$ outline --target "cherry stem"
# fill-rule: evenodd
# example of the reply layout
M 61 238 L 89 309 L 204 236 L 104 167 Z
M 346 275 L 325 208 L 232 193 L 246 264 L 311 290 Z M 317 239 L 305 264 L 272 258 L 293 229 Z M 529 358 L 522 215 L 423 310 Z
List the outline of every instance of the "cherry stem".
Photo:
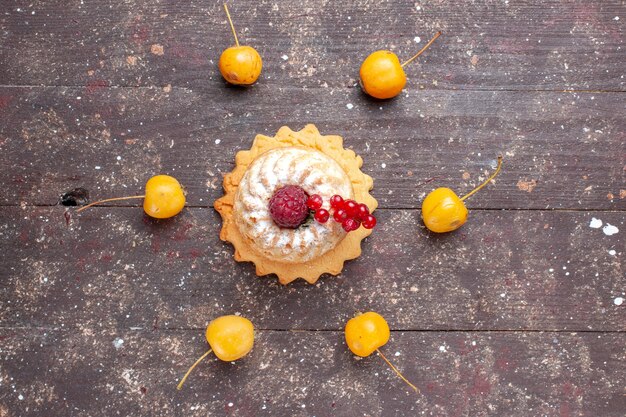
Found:
M 421 55 L 424 51 L 428 49 L 430 46 L 442 33 L 441 31 L 438 31 L 434 36 L 419 52 L 409 59 L 400 65 L 403 67 L 411 62 Z
M 227 4 L 224 3 L 224 7 L 229 23 L 231 27 L 232 32 L 234 36 L 236 44 L 236 46 L 240 46 L 236 32 L 230 15 Z
M 141 198 L 145 198 L 145 195 L 139 195 L 137 196 L 119 197 L 115 198 L 111 198 L 97 201 L 89 204 L 83 207 L 82 207 L 76 211 L 78 213 L 86 209 L 95 205 L 107 202 L 125 200 Z
M 206 353 L 201 356 L 189 369 L 177 386 L 177 390 L 181 390 L 184 383 L 190 374 L 196 366 L 212 352 L 212 349 L 209 349 Z
M 407 380 L 397 368 L 387 359 L 379 349 L 375 349 L 380 356 L 389 366 L 399 377 L 417 393 L 421 392 L 420 391 L 417 387 Z
M 463 201 L 478 191 L 486 185 L 497 176 L 501 168 L 502 162 L 502 156 L 498 156 L 498 164 L 495 172 L 485 181 L 479 186 L 474 189 L 467 194 L 460 198 L 461 201 Z

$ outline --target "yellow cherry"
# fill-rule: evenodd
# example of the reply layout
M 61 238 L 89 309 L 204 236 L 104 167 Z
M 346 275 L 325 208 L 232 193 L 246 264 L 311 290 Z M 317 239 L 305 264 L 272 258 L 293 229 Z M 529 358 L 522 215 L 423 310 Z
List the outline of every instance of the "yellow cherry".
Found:
M 384 346 L 388 342 L 390 335 L 390 330 L 388 325 L 384 318 L 379 314 L 374 312 L 367 312 L 350 319 L 347 323 L 345 329 L 345 334 L 346 342 L 349 348 L 354 354 L 362 357 L 366 357 L 370 355 L 380 347 Z
M 184 207 L 186 200 L 184 190 L 178 181 L 173 177 L 166 175 L 157 175 L 150 178 L 146 184 L 145 189 L 145 194 L 141 195 L 111 198 L 97 201 L 89 204 L 77 210 L 77 213 L 95 205 L 107 202 L 144 198 L 143 208 L 146 214 L 152 217 L 160 219 L 169 218 L 178 214 Z
M 249 46 L 232 46 L 223 51 L 219 61 L 219 69 L 224 79 L 228 82 L 235 85 L 250 85 L 256 82 L 261 73 L 262 65 L 262 59 L 256 50 Z
M 166 175 L 158 175 L 153 177 L 146 183 L 144 203 L 143 206 L 145 213 L 152 217 L 161 219 L 175 216 L 183 209 L 186 201 L 184 192 L 179 182 L 173 177 Z
M 236 45 L 228 48 L 224 50 L 220 57 L 218 66 L 223 77 L 227 82 L 237 85 L 250 85 L 256 82 L 260 75 L 262 68 L 262 59 L 258 52 L 253 48 L 249 46 L 240 46 L 227 6 L 225 3 L 224 8 L 234 36 Z
M 455 192 L 449 188 L 438 188 L 428 194 L 422 204 L 422 216 L 424 223 L 429 230 L 436 233 L 443 233 L 453 231 L 459 228 L 467 221 L 468 211 L 463 201 L 478 191 L 491 181 L 500 172 L 502 161 L 502 157 L 498 157 L 498 163 L 496 171 L 484 182 L 473 190 L 464 196 L 459 198 Z
M 401 379 L 417 392 L 419 392 L 418 388 L 407 380 L 399 371 L 382 353 L 379 349 L 387 343 L 390 337 L 390 330 L 386 321 L 380 314 L 373 312 L 367 312 L 358 315 L 347 322 L 345 329 L 345 336 L 346 342 L 350 350 L 356 355 L 362 357 L 368 357 L 375 351 Z
M 455 230 L 461 226 L 467 221 L 468 211 L 462 200 L 449 188 L 442 187 L 436 189 L 427 195 L 422 204 L 422 217 L 427 228 L 432 231 L 438 233 L 443 233 Z
M 364 91 L 371 96 L 380 99 L 387 99 L 395 97 L 403 90 L 407 79 L 403 67 L 411 62 L 423 53 L 442 33 L 438 32 L 418 53 L 408 60 L 401 64 L 397 55 L 390 51 L 384 50 L 375 51 L 366 58 L 363 62 L 360 69 L 360 83 Z
M 374 51 L 363 62 L 360 69 L 360 74 L 361 86 L 366 93 L 371 96 L 380 99 L 387 99 L 397 96 L 402 90 L 406 83 L 406 76 L 404 71 L 396 54 L 390 51 L 384 50 Z
M 189 369 L 181 380 L 177 387 L 179 391 L 190 374 L 197 365 L 212 352 L 215 354 L 218 359 L 229 362 L 237 360 L 247 355 L 252 349 L 254 342 L 254 327 L 250 320 L 239 316 L 231 315 L 225 315 L 217 318 L 210 322 L 206 330 L 205 336 L 210 348 L 207 352 L 200 357 Z
M 223 361 L 234 361 L 248 354 L 253 347 L 254 337 L 254 329 L 250 320 L 236 315 L 222 316 L 210 322 L 206 330 L 206 338 L 213 351 L 218 358 Z

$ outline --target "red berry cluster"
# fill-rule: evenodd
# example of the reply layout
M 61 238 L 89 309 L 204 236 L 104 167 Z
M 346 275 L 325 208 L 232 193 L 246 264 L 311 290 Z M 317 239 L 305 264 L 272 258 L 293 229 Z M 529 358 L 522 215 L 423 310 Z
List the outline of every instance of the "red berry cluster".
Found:
M 367 229 L 373 229 L 377 221 L 375 217 L 371 215 L 367 206 L 362 203 L 358 203 L 353 200 L 344 200 L 340 195 L 333 195 L 330 200 L 330 205 L 332 212 L 332 216 L 335 221 L 341 224 L 343 228 L 347 233 L 358 229 L 361 225 Z M 307 207 L 314 212 L 314 217 L 317 222 L 322 223 L 326 223 L 329 219 L 331 214 L 328 210 L 321 208 L 323 204 L 323 200 L 321 196 L 314 194 L 307 199 Z

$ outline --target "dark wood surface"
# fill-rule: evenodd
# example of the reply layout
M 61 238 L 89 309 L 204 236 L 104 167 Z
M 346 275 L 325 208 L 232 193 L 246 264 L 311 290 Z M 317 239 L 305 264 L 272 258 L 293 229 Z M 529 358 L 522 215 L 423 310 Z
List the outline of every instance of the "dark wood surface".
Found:
M 189 205 L 207 207 L 222 194 L 222 174 L 232 169 L 235 151 L 249 147 L 256 133 L 273 135 L 282 124 L 300 130 L 308 121 L 316 124 L 322 133 L 342 134 L 347 145 L 364 157 L 364 169 L 376 180 L 373 194 L 383 208 L 418 208 L 425 193 L 435 185 L 450 186 L 461 194 L 474 188 L 495 165 L 498 153 L 505 157 L 505 167 L 493 191 L 478 194 L 467 202 L 469 207 L 520 209 L 585 209 L 626 210 L 624 104 L 624 93 L 557 93 L 553 92 L 417 91 L 409 89 L 409 96 L 388 102 L 370 101 L 356 88 L 332 94 L 325 88 L 292 88 L 280 90 L 261 84 L 245 91 L 220 85 L 199 91 L 173 88 L 168 94 L 159 88 L 106 88 L 90 93 L 78 88 L 0 88 L 11 104 L 5 110 L 1 163 L 13 169 L 0 171 L 0 179 L 10 187 L 0 198 L 0 204 L 55 205 L 62 193 L 78 186 L 88 189 L 93 198 L 122 195 L 142 189 L 147 178 L 160 170 L 176 176 L 189 192 Z
M 0 416 L 108 416 L 113 415 L 196 416 L 623 416 L 626 409 L 626 303 L 625 253 L 626 211 L 625 5 L 623 1 L 360 1 L 237 1 L 229 3 L 241 40 L 258 48 L 265 62 L 261 81 L 250 90 L 225 86 L 215 65 L 220 52 L 233 42 L 219 1 L 28 1 L 0 3 L 0 252 Z M 324 134 L 342 134 L 346 145 L 364 157 L 364 171 L 375 179 L 374 195 L 380 204 L 378 229 L 364 243 L 362 257 L 348 263 L 339 277 L 323 277 L 314 287 L 299 281 L 284 288 L 273 278 L 257 278 L 251 265 L 234 263 L 232 247 L 218 240 L 220 221 L 211 204 L 221 193 L 221 176 L 233 168 L 235 151 L 249 147 L 256 133 L 273 134 L 282 124 L 297 129 L 314 122 Z M 174 174 L 188 190 L 188 207 L 174 219 L 158 221 L 145 217 L 137 201 L 96 208 L 77 215 L 59 202 L 65 193 L 81 186 L 93 199 L 137 193 L 156 172 Z M 371 50 L 387 48 L 407 59 L 438 29 L 445 33 L 407 72 L 409 80 L 403 96 L 388 102 L 371 101 L 356 85 L 360 62 Z M 174 387 L 189 365 L 207 349 L 203 330 L 212 317 L 236 313 L 251 318 L 258 331 L 254 350 L 235 365 L 210 359 L 198 366 L 181 392 Z M 440 185 L 466 193 L 491 172 L 498 154 L 504 155 L 504 169 L 496 181 L 471 199 L 469 223 L 455 233 L 438 236 L 425 231 L 418 211 L 425 193 Z M 357 361 L 344 344 L 342 326 L 356 311 L 375 310 L 388 319 L 393 335 L 383 350 L 422 391 L 416 396 L 375 356 Z M 595 218 L 620 230 L 611 236 L 589 224 Z

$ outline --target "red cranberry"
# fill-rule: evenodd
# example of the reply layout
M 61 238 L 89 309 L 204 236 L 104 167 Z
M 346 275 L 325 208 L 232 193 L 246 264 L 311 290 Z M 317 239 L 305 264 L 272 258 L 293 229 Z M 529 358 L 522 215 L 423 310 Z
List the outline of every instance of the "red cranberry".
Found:
M 326 223 L 329 219 L 330 213 L 325 209 L 320 209 L 315 212 L 315 213 L 314 217 L 317 222 L 322 223 Z
M 337 209 L 342 208 L 343 204 L 344 201 L 342 197 L 338 195 L 333 195 L 330 200 L 330 204 L 331 208 Z
M 323 203 L 323 199 L 320 195 L 314 194 L 309 197 L 307 201 L 307 205 L 309 209 L 313 210 L 317 210 L 321 208 Z
M 369 215 L 363 220 L 362 224 L 364 228 L 368 229 L 372 229 L 376 226 L 377 220 L 374 216 L 370 215 Z
M 367 217 L 370 213 L 368 208 L 366 204 L 360 203 L 362 204 L 358 204 L 357 210 L 356 219 L 362 222 L 364 222 Z
M 346 211 L 349 218 L 355 218 L 358 212 L 358 204 L 353 200 L 345 200 L 343 205 L 343 209 Z
M 343 228 L 346 232 L 350 232 L 356 230 L 360 227 L 360 223 L 356 220 L 352 218 L 347 218 L 342 222 L 342 226 Z
M 334 220 L 337 222 L 341 223 L 345 220 L 348 219 L 348 216 L 345 210 L 343 209 L 338 209 L 334 211 L 333 216 Z

